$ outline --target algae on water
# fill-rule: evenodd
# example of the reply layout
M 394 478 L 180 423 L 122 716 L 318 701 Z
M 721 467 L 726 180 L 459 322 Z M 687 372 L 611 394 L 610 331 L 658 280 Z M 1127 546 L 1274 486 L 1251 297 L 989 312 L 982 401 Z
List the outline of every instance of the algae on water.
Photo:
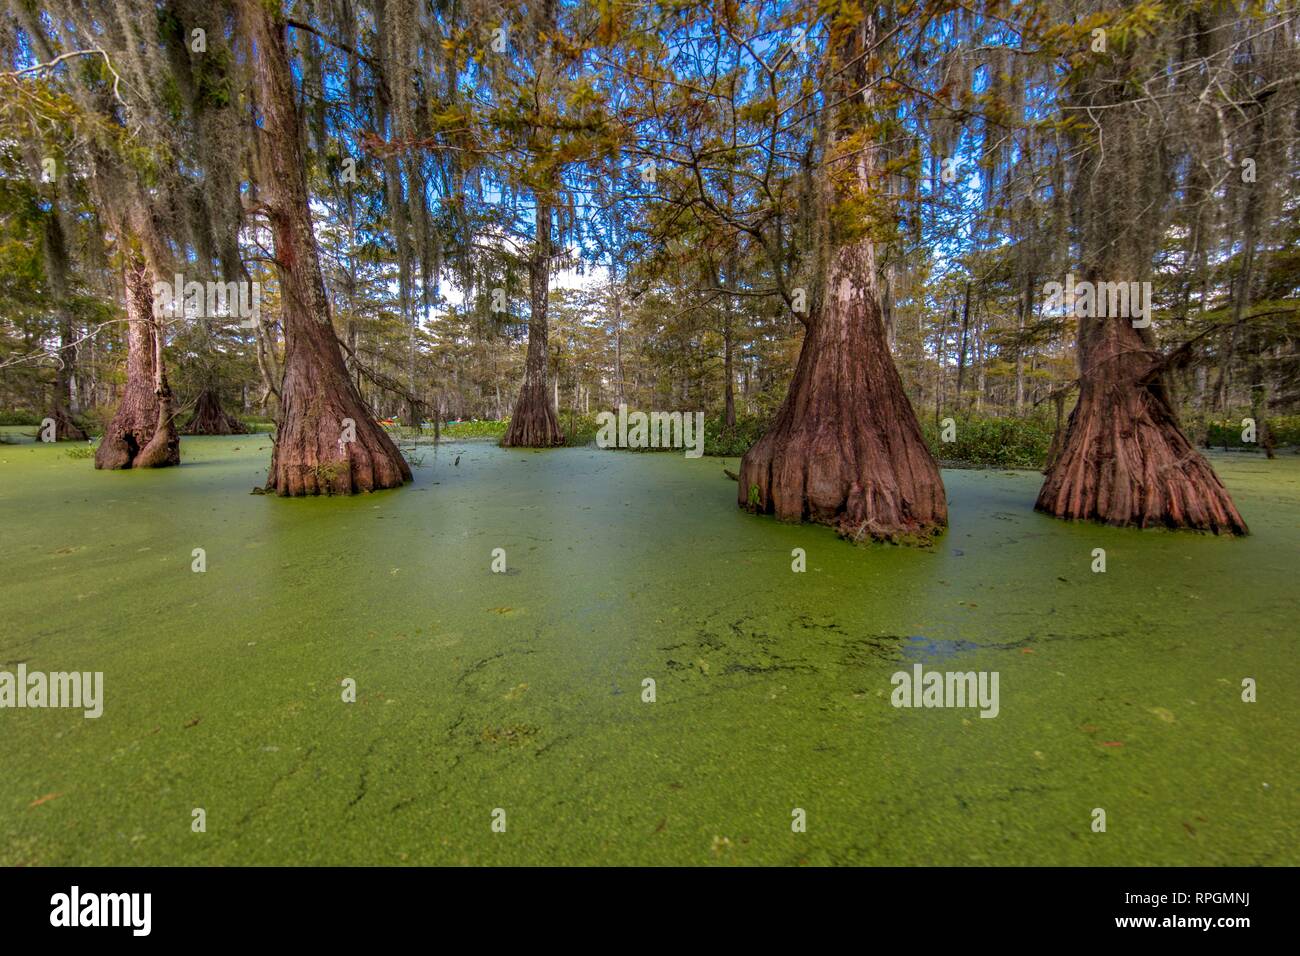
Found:
M 717 462 L 572 448 L 521 456 L 478 441 L 430 448 L 407 490 L 350 498 L 286 500 L 248 495 L 266 476 L 266 436 L 184 439 L 184 466 L 169 472 L 100 473 L 49 445 L 0 446 L 4 608 L 0 668 L 104 673 L 102 718 L 61 710 L 0 711 L 0 863 L 7 865 L 352 863 L 1293 864 L 1300 862 L 1294 570 L 1300 563 L 1300 458 L 1214 460 L 1255 533 L 1240 540 L 1064 523 L 1032 512 L 1038 474 L 948 470 L 951 528 L 934 549 L 848 545 L 827 528 L 783 524 L 736 508 L 734 484 L 717 480 Z M 890 706 L 891 674 L 922 668 L 1000 673 L 1000 713 Z M 1258 703 L 1241 701 L 1243 678 L 1258 680 Z M 1093 548 L 1107 550 L 1107 573 L 1090 572 Z M 490 830 L 495 808 L 510 814 L 507 835 Z M 1090 832 L 1092 810 L 1107 810 L 1107 833 Z M 806 550 L 806 572 L 792 572 L 791 549 Z M 792 809 L 806 811 L 806 832 L 791 831 Z M 191 832 L 194 809 L 205 810 L 206 833 Z M 205 549 L 206 571 L 191 571 L 193 549 Z M 497 547 L 513 574 L 491 573 Z

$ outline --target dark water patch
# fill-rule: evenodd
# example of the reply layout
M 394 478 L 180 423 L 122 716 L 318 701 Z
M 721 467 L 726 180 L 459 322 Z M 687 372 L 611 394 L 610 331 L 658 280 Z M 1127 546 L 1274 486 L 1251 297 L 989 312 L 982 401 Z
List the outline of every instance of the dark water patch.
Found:
M 962 653 L 980 649 L 981 645 L 970 641 L 941 639 L 918 636 L 909 636 L 906 643 L 901 647 L 903 657 L 908 660 L 917 661 L 939 661 L 948 659 Z

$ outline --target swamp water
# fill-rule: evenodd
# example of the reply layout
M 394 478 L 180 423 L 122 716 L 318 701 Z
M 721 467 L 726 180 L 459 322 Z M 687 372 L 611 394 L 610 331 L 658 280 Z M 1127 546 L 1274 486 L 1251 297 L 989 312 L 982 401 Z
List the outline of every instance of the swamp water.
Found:
M 78 710 L 0 709 L 0 864 L 542 863 L 1009 864 L 1300 864 L 1300 830 L 1296 573 L 1300 565 L 1300 458 L 1217 457 L 1214 462 L 1255 534 L 1243 540 L 1061 523 L 1030 510 L 1041 476 L 1031 472 L 945 470 L 952 526 L 933 548 L 851 547 L 820 527 L 783 525 L 736 509 L 735 460 L 568 449 L 535 453 L 464 441 L 426 450 L 407 489 L 347 499 L 282 500 L 248 494 L 265 479 L 269 437 L 184 438 L 181 469 L 100 474 L 64 446 L 0 444 L 0 670 L 103 672 L 103 717 L 86 720 Z M 972 709 L 893 708 L 891 675 L 920 663 L 937 670 L 998 672 L 1001 706 L 993 720 Z M 1258 703 L 1241 701 L 1244 677 L 1258 681 Z M 792 548 L 806 549 L 807 572 L 791 573 Z M 1093 548 L 1106 549 L 1107 573 L 1091 573 Z M 508 573 L 490 571 L 494 548 L 505 549 Z M 793 809 L 806 810 L 807 833 L 791 832 Z M 1107 832 L 1092 832 L 1093 808 L 1106 810 Z M 206 833 L 191 832 L 193 809 L 206 811 Z M 492 832 L 493 809 L 506 810 L 506 833 Z M 356 703 L 341 701 L 344 679 L 356 680 Z M 193 548 L 205 549 L 206 572 L 192 572 Z M 656 680 L 656 702 L 642 702 L 644 678 Z

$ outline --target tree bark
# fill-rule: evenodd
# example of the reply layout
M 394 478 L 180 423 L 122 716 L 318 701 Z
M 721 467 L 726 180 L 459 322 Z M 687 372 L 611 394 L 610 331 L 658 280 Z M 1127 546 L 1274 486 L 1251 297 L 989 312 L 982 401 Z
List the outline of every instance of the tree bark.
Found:
M 724 424 L 727 430 L 735 429 L 736 417 L 734 390 L 733 347 L 733 315 L 735 303 L 731 292 L 735 287 L 735 280 L 737 268 L 734 251 L 727 261 L 727 286 L 728 292 L 724 297 L 725 306 L 723 332 L 724 356 Z
M 331 320 L 310 213 L 301 136 L 283 20 L 262 0 L 242 0 L 242 17 L 255 50 L 258 105 L 262 116 L 262 187 L 273 240 L 281 294 L 285 349 L 276 436 L 265 490 L 283 496 L 356 493 L 400 486 L 411 479 L 411 470 L 386 432 L 377 423 L 347 371 Z
M 734 429 L 736 425 L 736 415 L 734 387 L 732 328 L 732 316 L 729 308 L 724 320 L 724 425 L 729 430 Z
M 949 523 L 944 486 L 890 353 L 881 313 L 879 277 L 871 228 L 844 233 L 832 211 L 847 200 L 875 199 L 879 188 L 878 161 L 870 130 L 863 144 L 863 130 L 853 109 L 845 106 L 826 118 L 833 137 L 819 171 L 815 287 L 794 379 L 772 426 L 742 458 L 737 494 L 741 507 L 785 520 L 807 520 L 829 525 L 851 540 L 907 541 L 936 535 Z M 866 99 L 868 114 L 875 109 L 866 55 L 874 45 L 879 24 L 868 9 L 858 9 L 854 16 L 837 19 L 828 44 L 832 99 Z
M 1036 509 L 1060 518 L 1093 520 L 1119 526 L 1187 528 L 1244 535 L 1249 531 L 1219 478 L 1182 432 L 1159 369 L 1160 357 L 1127 317 L 1079 318 L 1078 349 L 1081 394 L 1070 418 L 1060 452 L 1050 467 L 1035 504 Z M 1097 282 L 1096 272 L 1087 277 Z
M 259 405 L 263 414 L 278 420 L 280 412 L 280 390 L 282 375 L 275 358 L 275 337 L 273 328 L 259 318 L 254 329 L 254 340 L 256 360 L 264 391 L 259 399 Z
M 204 387 L 196 400 L 194 412 L 182 430 L 183 435 L 223 435 L 246 434 L 248 430 L 238 418 L 226 412 L 220 400 L 220 390 L 215 387 Z
M 418 313 L 412 306 L 409 326 L 407 383 L 408 385 L 407 404 L 409 424 L 418 433 L 422 426 L 423 416 L 421 408 L 422 404 L 418 396 L 419 387 L 417 376 L 417 343 Z
M 820 283 L 808 315 L 803 343 L 789 391 L 773 425 L 742 458 L 738 487 L 739 506 L 790 521 L 806 520 L 830 525 L 846 538 L 900 541 L 929 537 L 947 526 L 947 505 L 938 467 L 929 450 L 890 353 L 882 320 L 875 246 L 870 231 L 841 236 L 832 230 L 831 203 L 871 195 L 880 186 L 875 151 L 870 142 L 864 147 L 851 112 L 828 118 L 840 141 L 847 140 L 842 156 L 834 143 L 820 171 Z M 837 94 L 873 88 L 864 72 L 878 23 L 868 10 L 859 8 L 856 24 L 843 17 L 832 29 L 830 74 Z M 832 180 L 833 163 L 848 164 L 848 174 Z
M 153 314 L 152 274 L 142 255 L 130 254 L 125 269 L 126 306 L 128 322 L 127 380 L 123 396 L 96 452 L 94 465 L 98 469 L 118 469 L 174 466 L 180 464 L 179 439 L 173 420 L 171 396 L 163 364 L 161 334 Z
M 551 257 L 550 227 L 551 213 L 549 201 L 539 197 L 537 202 L 535 227 L 536 235 L 533 251 L 529 261 L 530 313 L 524 380 L 512 414 L 510 424 L 501 443 L 503 447 L 524 447 L 541 448 L 562 445 L 564 440 L 547 381 L 549 280 Z
M 859 244 L 838 251 L 831 268 L 828 287 L 833 293 L 820 314 L 811 317 L 789 393 L 773 425 L 742 458 L 738 494 L 739 504 L 753 512 L 774 514 L 781 520 L 807 520 L 832 526 L 845 538 L 895 541 L 937 533 L 947 525 L 947 507 L 941 478 L 889 353 L 879 308 L 869 281 L 873 266 Z
M 971 283 L 967 280 L 965 287 L 957 360 L 956 399 L 956 404 L 960 409 L 965 376 L 970 318 L 971 294 Z
M 947 342 L 949 323 L 949 314 L 945 310 L 937 344 L 937 351 L 938 359 L 936 372 L 934 420 L 937 426 L 941 420 L 943 408 L 946 400 L 946 365 L 948 357 Z M 956 302 L 954 298 L 951 308 L 951 320 L 955 325 L 956 319 Z
M 1060 453 L 1048 468 L 1035 508 L 1059 518 L 1092 520 L 1118 526 L 1185 528 L 1244 535 L 1248 528 L 1218 477 L 1182 431 L 1165 381 L 1165 362 L 1149 329 L 1135 327 L 1132 315 L 1077 315 L 1078 401 L 1070 416 Z M 1152 267 L 1164 228 L 1157 209 L 1138 222 L 1132 214 L 1140 194 L 1155 195 L 1169 183 L 1164 155 L 1152 149 L 1147 128 L 1132 115 L 1126 91 L 1151 70 L 1151 62 L 1134 44 L 1095 71 L 1072 74 L 1069 96 L 1077 106 L 1099 107 L 1097 124 L 1073 132 L 1074 188 L 1068 192 L 1076 206 L 1080 270 L 1089 283 L 1135 280 Z M 1149 322 L 1153 306 L 1148 295 L 1146 317 Z
M 1256 441 L 1269 460 L 1275 459 L 1275 444 L 1266 417 L 1268 405 L 1268 385 L 1263 365 L 1259 357 L 1264 347 L 1262 343 L 1256 343 L 1250 368 L 1251 375 L 1250 392 L 1250 406 L 1251 416 L 1256 424 Z
M 615 348 L 615 372 L 617 396 L 615 405 L 626 404 L 625 391 L 625 384 L 622 351 L 622 330 L 621 289 L 616 278 L 611 280 L 613 295 L 614 336 Z
M 88 434 L 72 420 L 72 408 L 75 403 L 73 384 L 75 369 L 76 349 L 73 343 L 73 327 L 72 314 L 67 301 L 67 255 L 59 209 L 56 200 L 45 222 L 45 261 L 50 297 L 58 318 L 60 340 L 50 414 L 55 423 L 55 437 L 57 441 L 70 440 L 87 440 Z
M 1025 286 L 1018 307 L 1017 334 L 1015 356 L 1015 389 L 1014 406 L 1017 417 L 1023 414 L 1025 400 L 1024 385 L 1024 371 L 1025 331 L 1028 323 L 1032 317 L 1034 276 L 1031 272 L 1026 274 Z

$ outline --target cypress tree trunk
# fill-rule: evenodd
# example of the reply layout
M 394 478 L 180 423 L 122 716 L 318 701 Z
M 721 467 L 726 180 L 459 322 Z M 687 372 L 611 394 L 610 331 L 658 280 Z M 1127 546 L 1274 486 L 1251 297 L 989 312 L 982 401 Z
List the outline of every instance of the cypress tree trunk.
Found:
M 1216 474 L 1182 432 L 1159 369 L 1159 356 L 1127 317 L 1079 318 L 1078 349 L 1081 395 L 1070 417 L 1060 453 L 1050 466 L 1035 507 L 1056 517 L 1094 520 L 1113 525 L 1159 526 L 1245 534 L 1248 528 Z
M 1164 377 L 1164 363 L 1149 329 L 1134 327 L 1132 315 L 1084 316 L 1078 317 L 1077 345 L 1080 391 L 1058 454 L 1050 463 L 1035 508 L 1059 518 L 1093 520 L 1119 526 L 1163 526 L 1242 534 L 1248 529 L 1220 480 L 1181 430 Z M 1135 218 L 1140 196 L 1162 196 L 1167 190 L 1167 175 L 1158 150 L 1152 151 L 1148 124 L 1139 121 L 1123 98 L 1159 60 L 1132 46 L 1095 74 L 1081 73 L 1073 92 L 1075 104 L 1099 108 L 1098 131 L 1090 126 L 1076 133 L 1073 154 L 1077 157 L 1072 195 L 1078 224 L 1081 264 L 1086 282 L 1131 282 L 1151 267 L 1163 226 L 1162 210 L 1156 209 Z M 1102 136 L 1105 150 L 1083 136 Z
M 942 315 L 943 319 L 937 343 L 938 360 L 936 370 L 934 421 L 936 426 L 941 422 L 943 407 L 946 400 L 946 372 L 948 355 L 947 344 L 947 338 L 950 321 L 949 313 L 945 311 Z M 951 308 L 951 319 L 955 324 L 956 314 L 956 305 L 954 299 Z
M 96 452 L 95 465 L 96 469 L 118 469 L 180 465 L 179 440 L 173 419 L 171 396 L 162 359 L 161 332 L 153 315 L 152 274 L 143 257 L 133 254 L 128 260 L 125 271 L 126 303 L 128 326 L 127 383 L 117 410 Z
M 1275 443 L 1265 416 L 1268 404 L 1267 392 L 1268 385 L 1262 363 L 1258 357 L 1263 346 L 1257 344 L 1254 359 L 1251 364 L 1250 406 L 1251 416 L 1255 420 L 1257 441 L 1268 459 L 1275 459 Z
M 55 440 L 86 440 L 89 436 L 71 418 L 71 406 L 75 397 L 72 388 L 75 358 L 72 316 L 67 303 L 67 254 L 57 201 L 45 221 L 45 257 L 48 286 L 51 300 L 58 317 L 60 342 L 53 394 L 50 407 L 50 416 L 55 423 Z
M 826 286 L 832 293 L 817 315 L 811 315 L 790 391 L 773 425 L 742 459 L 738 492 L 740 506 L 791 521 L 807 520 L 834 526 L 841 535 L 855 539 L 895 540 L 938 533 L 947 523 L 947 507 L 941 478 L 889 352 L 873 284 L 874 266 L 862 243 L 841 248 L 834 257 Z
M 50 415 L 55 422 L 56 441 L 73 440 L 87 440 L 89 436 L 73 419 L 70 407 L 71 384 L 73 371 L 72 366 L 74 349 L 71 343 L 72 336 L 70 316 L 65 313 L 60 317 L 60 348 L 59 353 L 60 363 L 56 371 Z
M 971 291 L 971 283 L 967 280 L 965 287 L 957 360 L 956 401 L 959 411 L 961 406 L 962 393 L 964 388 L 970 319 Z
M 733 350 L 732 340 L 731 317 L 729 309 L 724 321 L 724 424 L 727 429 L 734 429 L 736 425 L 736 414 L 734 388 Z
M 614 327 L 616 394 L 615 408 L 620 404 L 625 404 L 625 384 L 622 353 L 622 326 L 621 303 L 621 289 L 617 283 L 617 279 L 612 279 L 611 284 L 613 291 L 613 309 Z
M 734 429 L 736 424 L 733 357 L 733 321 L 734 301 L 732 295 L 726 294 L 724 298 L 723 349 L 724 397 L 724 425 L 729 430 Z M 727 290 L 734 289 L 736 270 L 736 257 L 733 251 L 727 262 Z
M 536 239 L 529 263 L 530 313 L 524 380 L 512 414 L 510 424 L 501 444 L 505 447 L 553 447 L 565 443 L 547 383 L 549 275 L 551 258 L 550 241 L 551 208 L 548 201 L 538 198 L 536 214 Z
M 281 291 L 285 352 L 277 429 L 266 489 L 282 496 L 354 493 L 399 486 L 412 478 L 408 464 L 365 404 L 348 374 L 332 324 L 310 214 L 299 119 L 297 113 L 283 20 L 261 0 L 244 0 L 241 7 L 244 25 L 255 47 L 258 104 L 262 115 L 263 198 L 270 222 Z
M 1025 397 L 1024 384 L 1024 337 L 1026 326 L 1032 318 L 1034 278 L 1031 271 L 1025 275 L 1026 283 L 1017 309 L 1017 335 L 1015 353 L 1015 389 L 1014 406 L 1017 417 L 1023 414 Z
M 814 297 L 796 370 L 787 396 L 773 425 L 742 458 L 738 494 L 740 507 L 792 521 L 808 520 L 833 526 L 841 535 L 853 539 L 898 540 L 932 535 L 947 526 L 947 507 L 942 481 L 889 352 L 881 311 L 874 241 L 868 233 L 836 240 L 824 227 L 821 294 Z M 822 222 L 829 220 L 829 202 L 873 195 L 879 184 L 874 150 L 859 143 L 843 156 L 828 156 L 822 168 Z M 831 47 L 838 55 L 838 93 L 872 88 L 865 78 L 865 52 L 871 47 L 878 26 L 870 11 L 858 6 L 855 24 L 842 19 L 832 28 Z M 861 136 L 850 112 L 832 120 L 840 140 Z M 838 182 L 831 183 L 832 158 L 840 160 Z M 844 159 L 851 158 L 851 174 L 844 176 Z
M 247 434 L 247 429 L 239 419 L 225 411 L 221 403 L 219 389 L 210 386 L 204 388 L 196 400 L 194 412 L 182 431 L 186 435 L 222 435 Z

